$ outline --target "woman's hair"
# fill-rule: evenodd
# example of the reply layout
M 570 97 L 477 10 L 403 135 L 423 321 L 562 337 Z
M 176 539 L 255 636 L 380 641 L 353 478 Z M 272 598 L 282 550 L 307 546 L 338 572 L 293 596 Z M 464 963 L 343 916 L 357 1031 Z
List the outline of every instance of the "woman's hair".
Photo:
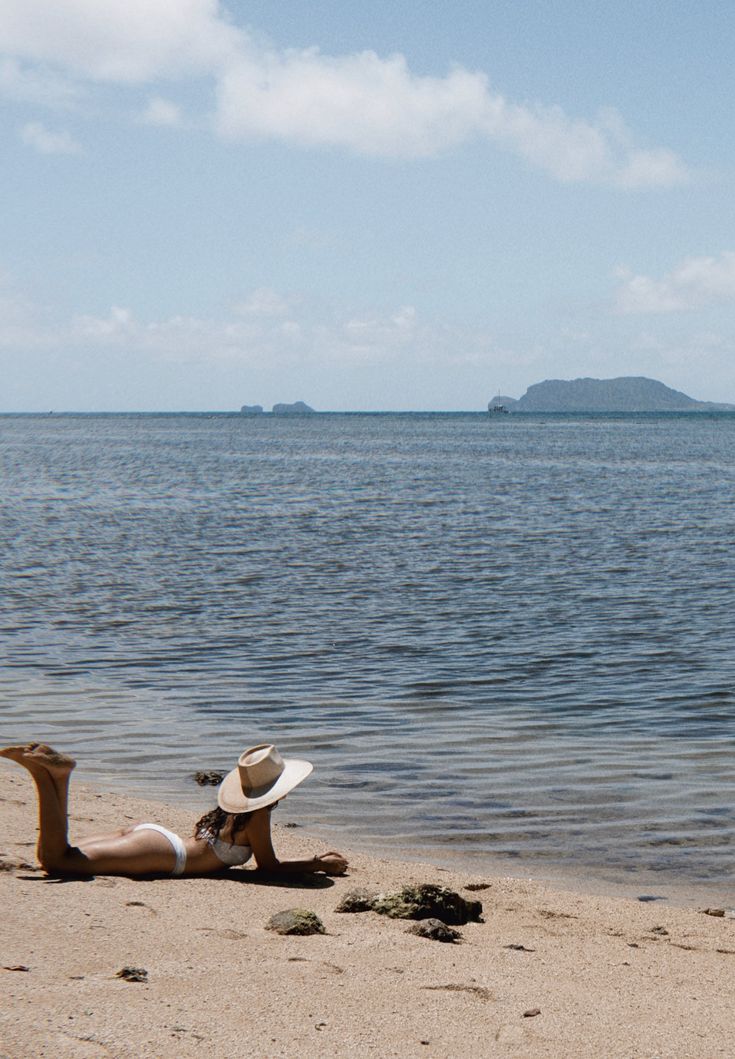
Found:
M 233 834 L 243 828 L 253 814 L 249 812 L 237 814 L 229 814 L 219 807 L 215 807 L 200 818 L 195 825 L 194 834 L 196 838 L 218 837 L 228 818 L 233 816 Z

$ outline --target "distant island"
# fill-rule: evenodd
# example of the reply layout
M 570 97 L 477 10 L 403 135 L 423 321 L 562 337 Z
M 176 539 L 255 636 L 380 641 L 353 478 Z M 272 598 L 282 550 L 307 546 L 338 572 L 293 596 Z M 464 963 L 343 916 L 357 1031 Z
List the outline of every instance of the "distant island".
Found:
M 530 386 L 520 399 L 499 395 L 492 398 L 487 409 L 503 408 L 509 412 L 638 412 L 691 411 L 696 412 L 735 411 L 735 404 L 698 401 L 657 381 L 643 377 L 621 377 L 607 380 L 584 378 L 572 380 L 547 380 Z
M 276 415 L 306 415 L 315 414 L 315 410 L 302 401 L 298 401 L 290 404 L 286 403 L 278 403 L 273 406 L 271 414 Z M 239 412 L 244 415 L 256 415 L 267 414 L 261 405 L 243 405 Z

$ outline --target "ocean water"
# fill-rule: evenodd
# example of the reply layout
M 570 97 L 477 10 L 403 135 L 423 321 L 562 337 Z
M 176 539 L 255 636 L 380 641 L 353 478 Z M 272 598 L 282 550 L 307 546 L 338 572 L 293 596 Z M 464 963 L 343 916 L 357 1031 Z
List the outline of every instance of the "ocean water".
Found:
M 536 870 L 550 865 L 607 876 L 642 873 L 664 882 L 731 883 L 735 866 L 735 415 L 624 416 L 330 415 L 294 418 L 217 415 L 0 416 L 1 503 L 0 740 L 43 738 L 80 757 L 79 778 L 197 805 L 213 798 L 192 785 L 195 768 L 230 768 L 243 747 L 266 740 L 315 762 L 316 773 L 282 808 L 287 817 L 374 848 L 466 855 Z

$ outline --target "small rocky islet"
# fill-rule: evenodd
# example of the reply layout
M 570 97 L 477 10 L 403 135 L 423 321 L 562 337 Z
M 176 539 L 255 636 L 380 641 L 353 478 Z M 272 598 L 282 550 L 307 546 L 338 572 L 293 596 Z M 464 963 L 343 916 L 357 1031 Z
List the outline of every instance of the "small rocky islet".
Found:
M 278 403 L 273 406 L 270 414 L 279 416 L 288 415 L 310 415 L 315 414 L 315 410 L 303 401 L 298 401 L 291 403 Z M 267 415 L 262 405 L 256 404 L 254 405 L 243 405 L 240 409 L 240 414 L 251 416 Z

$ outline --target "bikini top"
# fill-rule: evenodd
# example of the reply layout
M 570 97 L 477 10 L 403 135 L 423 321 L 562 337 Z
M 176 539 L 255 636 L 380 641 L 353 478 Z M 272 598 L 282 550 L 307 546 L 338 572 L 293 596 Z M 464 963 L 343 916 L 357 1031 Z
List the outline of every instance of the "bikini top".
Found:
M 230 844 L 225 842 L 214 836 L 206 836 L 206 840 L 211 849 L 222 863 L 228 866 L 242 865 L 248 861 L 252 855 L 251 846 Z

